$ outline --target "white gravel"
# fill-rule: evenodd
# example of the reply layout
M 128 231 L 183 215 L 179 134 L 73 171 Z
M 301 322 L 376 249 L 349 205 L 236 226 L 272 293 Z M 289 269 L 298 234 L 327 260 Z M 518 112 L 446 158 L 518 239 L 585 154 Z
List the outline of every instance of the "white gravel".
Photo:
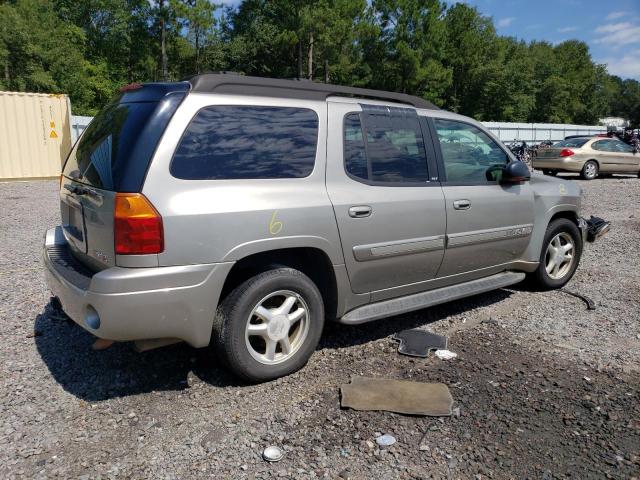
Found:
M 59 223 L 57 181 L 0 183 L 0 478 L 430 478 L 550 478 L 572 474 L 575 478 L 639 477 L 640 461 L 640 179 L 618 177 L 584 182 L 584 214 L 594 214 L 612 221 L 612 233 L 585 250 L 580 268 L 568 288 L 592 297 L 598 310 L 588 311 L 580 299 L 558 292 L 531 292 L 519 286 L 360 327 L 329 326 L 319 349 L 301 372 L 263 385 L 242 385 L 217 365 L 206 352 L 178 345 L 138 355 L 128 344 L 117 344 L 102 352 L 91 351 L 92 336 L 68 321 L 53 319 L 40 259 L 44 230 Z M 338 388 L 354 375 L 381 376 L 448 383 L 461 415 L 439 420 L 376 412 L 358 412 L 339 409 Z M 459 354 L 453 360 L 415 359 L 398 355 L 391 337 L 396 331 L 419 326 L 450 335 L 449 349 Z M 267 445 L 281 446 L 285 457 L 278 463 L 266 463 L 260 456 Z M 381 450 L 374 442 L 381 433 L 395 436 L 397 443 Z

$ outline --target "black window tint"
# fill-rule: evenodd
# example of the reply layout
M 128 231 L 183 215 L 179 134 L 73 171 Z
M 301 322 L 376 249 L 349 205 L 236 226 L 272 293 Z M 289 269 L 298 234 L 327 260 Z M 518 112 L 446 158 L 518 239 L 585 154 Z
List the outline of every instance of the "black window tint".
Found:
M 502 169 L 509 161 L 507 154 L 499 147 L 497 143 L 484 132 L 472 125 L 461 122 L 449 120 L 435 119 L 434 121 L 441 148 L 447 182 L 481 184 L 500 180 Z
M 190 123 L 179 144 L 171 164 L 170 171 L 175 177 L 183 179 L 245 179 L 300 178 L 311 174 L 315 161 L 318 131 L 318 117 L 313 110 L 298 108 L 251 106 L 215 106 L 202 109 Z
M 344 127 L 344 147 L 345 169 L 352 176 L 373 182 L 394 183 L 423 183 L 428 181 L 428 174 L 426 154 L 418 118 L 414 111 L 407 114 L 362 113 L 364 114 L 351 113 L 345 116 Z M 363 133 L 366 129 L 366 139 Z
M 367 161 L 361 123 L 359 114 L 352 113 L 345 116 L 344 133 L 344 140 L 345 144 L 344 148 L 345 166 L 348 173 L 356 177 L 368 180 Z
M 158 138 L 143 138 L 142 131 L 156 108 L 157 102 L 145 102 L 141 103 L 110 104 L 93 119 L 70 154 L 64 168 L 64 176 L 75 178 L 84 183 L 106 190 L 125 190 L 121 187 L 126 181 L 125 175 L 129 171 L 127 163 L 138 161 L 145 164 L 141 174 L 145 173 L 149 158 L 138 158 L 132 154 L 139 139 L 154 144 Z

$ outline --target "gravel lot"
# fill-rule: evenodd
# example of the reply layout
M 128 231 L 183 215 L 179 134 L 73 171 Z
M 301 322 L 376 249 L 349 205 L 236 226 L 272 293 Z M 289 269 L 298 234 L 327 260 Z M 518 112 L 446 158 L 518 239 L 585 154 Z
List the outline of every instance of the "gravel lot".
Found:
M 598 243 L 588 246 L 578 272 L 567 288 L 593 298 L 598 310 L 588 312 L 583 301 L 560 292 L 531 292 L 519 286 L 359 327 L 328 326 L 320 347 L 305 369 L 287 378 L 261 385 L 242 385 L 215 364 L 206 352 L 178 345 L 137 355 L 127 343 L 99 352 L 91 351 L 92 337 L 69 321 L 54 318 L 41 269 L 41 243 L 45 229 L 58 223 L 57 181 L 0 184 L 0 446 L 0 478 L 275 478 L 560 478 L 640 478 L 640 179 L 619 177 L 580 183 L 584 191 L 583 213 L 601 216 L 612 221 L 612 232 Z M 444 419 L 422 418 L 378 412 L 359 412 L 339 409 L 339 386 L 355 374 L 443 382 L 449 385 L 460 415 Z M 450 349 L 460 354 L 455 360 L 417 359 L 398 355 L 392 333 L 417 326 L 450 335 Z M 266 464 L 259 455 L 269 443 L 283 447 L 286 456 L 280 463 Z M 383 451 L 374 446 L 378 433 L 391 433 L 399 442 Z

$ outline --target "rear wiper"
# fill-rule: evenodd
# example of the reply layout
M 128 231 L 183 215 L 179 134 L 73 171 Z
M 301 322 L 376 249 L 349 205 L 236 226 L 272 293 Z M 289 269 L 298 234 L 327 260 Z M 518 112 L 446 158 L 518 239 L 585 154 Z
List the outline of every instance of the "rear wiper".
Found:
M 64 188 L 77 195 L 88 195 L 96 197 L 101 197 L 101 195 L 95 190 L 91 188 L 85 186 L 73 184 L 64 184 Z

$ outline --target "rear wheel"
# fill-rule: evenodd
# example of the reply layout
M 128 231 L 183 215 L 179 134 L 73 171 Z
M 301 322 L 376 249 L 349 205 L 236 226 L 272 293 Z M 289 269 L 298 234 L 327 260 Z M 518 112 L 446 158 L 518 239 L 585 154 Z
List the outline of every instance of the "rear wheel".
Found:
M 246 281 L 231 292 L 219 306 L 212 335 L 214 345 L 218 354 L 235 374 L 249 381 L 266 381 L 290 374 L 304 366 L 317 346 L 322 332 L 324 320 L 324 307 L 321 295 L 314 283 L 300 271 L 289 268 L 277 268 L 257 275 Z
M 545 235 L 538 268 L 533 275 L 538 286 L 544 289 L 555 289 L 562 288 L 573 276 L 579 263 L 582 251 L 582 238 L 578 228 L 571 220 L 560 218 L 551 222 L 547 228 Z
M 590 180 L 594 179 L 598 176 L 599 170 L 598 163 L 593 160 L 588 160 L 584 165 L 581 172 L 581 177 L 586 180 Z
M 544 169 L 543 172 L 544 175 L 553 176 L 557 176 L 558 174 L 559 173 L 555 170 Z

